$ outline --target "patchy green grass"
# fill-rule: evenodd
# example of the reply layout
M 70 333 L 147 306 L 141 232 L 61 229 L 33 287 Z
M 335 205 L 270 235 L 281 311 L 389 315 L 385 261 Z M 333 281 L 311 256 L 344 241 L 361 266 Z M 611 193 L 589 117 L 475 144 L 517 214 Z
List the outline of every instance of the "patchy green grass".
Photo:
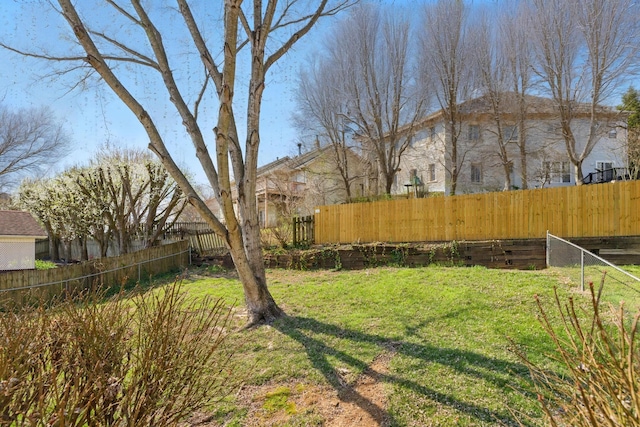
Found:
M 588 290 L 590 282 L 594 284 L 596 290 L 599 288 L 604 274 L 605 281 L 602 291 L 602 300 L 615 306 L 617 306 L 623 303 L 629 313 L 633 314 L 640 309 L 640 281 L 633 278 L 640 278 L 640 266 L 620 266 L 624 273 L 608 266 L 598 265 L 586 265 L 584 272 L 584 282 L 585 290 Z M 577 267 L 550 268 L 548 271 L 556 276 L 565 283 L 574 285 L 579 288 L 581 281 L 581 269 Z
M 231 337 L 240 348 L 240 362 L 246 371 L 248 386 L 270 385 L 276 392 L 265 401 L 269 408 L 290 408 L 284 389 L 294 382 L 327 386 L 339 391 L 347 384 L 352 384 L 377 356 L 390 348 L 395 349 L 389 372 L 382 377 L 388 399 L 387 411 L 393 426 L 469 426 L 518 425 L 518 419 L 525 425 L 541 424 L 541 413 L 531 388 L 528 370 L 510 350 L 508 338 L 525 348 L 531 359 L 558 370 L 546 357 L 554 348 L 537 321 L 534 294 L 553 306 L 553 289 L 557 286 L 561 296 L 572 296 L 580 303 L 587 305 L 587 299 L 562 271 L 506 271 L 481 268 L 428 267 L 424 268 L 383 268 L 360 271 L 320 271 L 308 272 L 273 270 L 268 272 L 269 285 L 274 298 L 289 315 L 270 326 L 235 334 Z M 193 297 L 223 297 L 230 305 L 243 306 L 242 288 L 234 277 L 206 277 L 193 274 L 185 286 Z M 232 399 L 221 412 L 239 422 L 248 413 L 243 403 Z M 245 319 L 239 309 L 235 326 L 241 326 Z M 318 415 L 311 414 L 314 423 Z

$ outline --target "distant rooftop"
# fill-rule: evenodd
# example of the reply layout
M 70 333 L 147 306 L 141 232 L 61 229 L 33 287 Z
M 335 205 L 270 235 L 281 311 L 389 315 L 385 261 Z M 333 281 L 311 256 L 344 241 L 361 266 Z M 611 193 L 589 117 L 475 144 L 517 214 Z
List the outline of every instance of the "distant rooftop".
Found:
M 22 211 L 0 210 L 0 236 L 18 236 L 42 238 L 47 237 L 46 233 L 29 212 Z

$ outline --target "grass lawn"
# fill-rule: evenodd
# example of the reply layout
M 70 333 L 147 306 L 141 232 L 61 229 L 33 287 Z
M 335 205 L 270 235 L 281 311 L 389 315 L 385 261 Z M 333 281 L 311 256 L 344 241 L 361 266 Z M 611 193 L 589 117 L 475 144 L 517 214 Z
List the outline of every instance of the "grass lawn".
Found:
M 539 295 L 550 312 L 554 312 L 553 290 L 555 285 L 564 300 L 570 295 L 586 305 L 586 296 L 558 270 L 534 271 L 510 271 L 432 266 L 425 268 L 382 268 L 359 271 L 306 271 L 272 270 L 268 272 L 269 287 L 275 299 L 288 315 L 271 326 L 232 334 L 227 342 L 236 347 L 237 373 L 247 379 L 242 390 L 212 408 L 211 425 L 262 426 L 366 425 L 353 420 L 353 424 L 329 423 L 331 417 L 347 400 L 374 419 L 393 426 L 477 426 L 520 425 L 541 425 L 542 421 L 535 395 L 530 390 L 528 370 L 510 350 L 509 337 L 524 348 L 532 359 L 557 370 L 545 356 L 554 348 L 537 322 L 534 295 Z M 228 274 L 208 274 L 196 270 L 185 282 L 185 288 L 193 297 L 214 296 L 238 307 L 234 325 L 240 327 L 244 321 L 242 289 L 238 281 Z M 374 399 L 359 386 L 365 373 L 380 386 Z M 637 298 L 635 291 L 627 299 Z

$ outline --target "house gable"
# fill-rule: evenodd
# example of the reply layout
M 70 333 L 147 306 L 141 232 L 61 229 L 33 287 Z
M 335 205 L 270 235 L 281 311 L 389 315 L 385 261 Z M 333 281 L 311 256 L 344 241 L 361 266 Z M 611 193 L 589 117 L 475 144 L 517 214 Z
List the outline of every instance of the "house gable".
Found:
M 18 270 L 31 269 L 35 268 L 35 240 L 39 238 L 47 238 L 46 234 L 30 213 L 21 211 L 0 211 L 0 270 Z
M 45 238 L 48 236 L 29 212 L 19 211 L 11 211 L 5 210 L 0 212 L 0 236 L 15 236 L 37 238 Z

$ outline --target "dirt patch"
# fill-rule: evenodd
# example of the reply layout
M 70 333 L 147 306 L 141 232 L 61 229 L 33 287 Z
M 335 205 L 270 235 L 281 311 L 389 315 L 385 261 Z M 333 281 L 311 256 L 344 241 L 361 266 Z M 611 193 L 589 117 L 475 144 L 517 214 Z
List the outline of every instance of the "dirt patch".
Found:
M 352 387 L 348 386 L 340 393 L 340 399 L 337 403 L 335 416 L 331 419 L 326 419 L 325 425 L 329 427 L 364 426 L 388 426 L 387 405 L 387 398 L 384 388 L 384 377 L 389 373 L 389 364 L 394 351 L 390 350 L 379 355 L 372 363 L 358 378 Z
M 242 424 L 245 427 L 273 427 L 285 424 L 313 426 L 340 427 L 361 426 L 365 427 L 388 426 L 390 421 L 387 412 L 388 401 L 385 390 L 385 377 L 389 371 L 389 365 L 395 351 L 392 347 L 375 358 L 368 368 L 351 384 L 346 383 L 338 390 L 328 386 L 320 386 L 298 382 L 283 384 L 271 384 L 260 386 L 245 386 L 237 394 L 237 404 L 247 409 L 247 414 Z M 218 427 L 226 424 L 212 421 L 206 414 L 199 414 L 191 419 L 187 425 L 193 427 Z

